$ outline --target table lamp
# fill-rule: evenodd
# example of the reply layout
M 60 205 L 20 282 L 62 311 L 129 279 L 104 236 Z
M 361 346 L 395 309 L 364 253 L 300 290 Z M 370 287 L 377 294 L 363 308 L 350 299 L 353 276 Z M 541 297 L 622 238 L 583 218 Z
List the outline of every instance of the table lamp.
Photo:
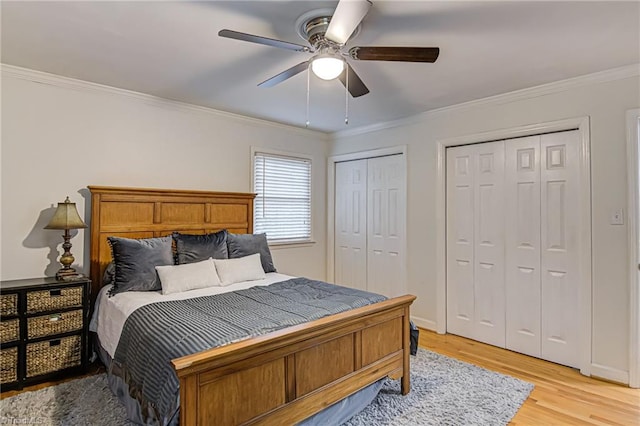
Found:
M 63 236 L 64 242 L 62 246 L 64 252 L 59 261 L 63 266 L 56 274 L 56 278 L 62 280 L 70 280 L 82 277 L 70 265 L 74 262 L 74 258 L 70 251 L 71 247 L 69 230 L 74 229 L 87 228 L 87 226 L 80 217 L 76 208 L 76 204 L 70 202 L 68 195 L 63 203 L 59 203 L 53 217 L 43 229 L 59 229 L 65 231 Z

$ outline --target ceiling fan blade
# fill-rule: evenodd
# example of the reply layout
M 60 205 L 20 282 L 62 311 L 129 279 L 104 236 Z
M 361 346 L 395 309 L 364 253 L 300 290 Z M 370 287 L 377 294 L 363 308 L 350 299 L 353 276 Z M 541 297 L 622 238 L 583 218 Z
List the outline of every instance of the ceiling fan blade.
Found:
M 309 47 L 297 44 L 279 40 L 249 34 L 226 29 L 224 29 L 219 31 L 218 35 L 222 37 L 266 45 L 295 51 L 307 52 L 311 51 Z
M 349 54 L 353 59 L 358 60 L 387 61 L 418 62 L 427 62 L 434 63 L 438 57 L 440 49 L 436 47 L 354 47 L 349 50 Z
M 357 74 L 353 68 L 346 62 L 346 69 L 348 72 L 348 89 L 351 96 L 355 98 L 365 95 L 369 93 L 369 89 L 367 87 Z M 338 78 L 346 88 L 347 86 L 346 72 L 343 71 Z
M 291 77 L 292 77 L 305 70 L 309 68 L 309 61 L 305 61 L 294 66 L 258 84 L 258 86 L 263 87 L 272 87 Z
M 354 31 L 368 12 L 372 4 L 370 0 L 340 0 L 332 17 L 324 37 L 341 45 L 345 44 Z

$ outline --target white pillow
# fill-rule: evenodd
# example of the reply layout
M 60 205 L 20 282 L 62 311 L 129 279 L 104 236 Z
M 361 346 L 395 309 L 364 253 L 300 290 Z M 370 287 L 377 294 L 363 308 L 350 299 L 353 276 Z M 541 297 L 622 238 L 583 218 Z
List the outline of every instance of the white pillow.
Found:
M 223 286 L 244 281 L 249 281 L 263 279 L 266 277 L 261 261 L 260 253 L 255 254 L 239 258 L 229 259 L 213 259 L 218 275 L 219 276 Z
M 162 291 L 163 295 L 214 286 L 220 286 L 221 282 L 217 274 L 213 259 L 210 258 L 204 261 L 178 265 L 158 266 L 155 267 L 161 281 Z

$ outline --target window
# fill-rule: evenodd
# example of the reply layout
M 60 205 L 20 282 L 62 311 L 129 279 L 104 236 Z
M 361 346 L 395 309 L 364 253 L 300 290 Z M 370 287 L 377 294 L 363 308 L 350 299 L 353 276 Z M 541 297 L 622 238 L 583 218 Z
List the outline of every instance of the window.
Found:
M 254 233 L 266 233 L 269 241 L 273 243 L 306 242 L 311 241 L 311 159 L 299 158 L 260 152 L 254 152 L 254 190 L 257 194 L 254 204 Z

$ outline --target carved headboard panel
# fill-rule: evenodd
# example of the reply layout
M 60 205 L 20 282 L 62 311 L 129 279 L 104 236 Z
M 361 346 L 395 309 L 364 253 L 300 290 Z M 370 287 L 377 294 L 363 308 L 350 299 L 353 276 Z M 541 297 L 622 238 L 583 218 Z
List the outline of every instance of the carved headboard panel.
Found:
M 181 190 L 129 188 L 90 186 L 91 198 L 90 275 L 92 282 L 92 301 L 102 286 L 103 271 L 111 260 L 111 251 L 107 241 L 107 236 L 118 236 L 128 238 L 145 238 L 165 236 L 175 231 L 193 234 L 209 233 L 224 229 L 234 233 L 253 233 L 253 201 L 256 194 Z

